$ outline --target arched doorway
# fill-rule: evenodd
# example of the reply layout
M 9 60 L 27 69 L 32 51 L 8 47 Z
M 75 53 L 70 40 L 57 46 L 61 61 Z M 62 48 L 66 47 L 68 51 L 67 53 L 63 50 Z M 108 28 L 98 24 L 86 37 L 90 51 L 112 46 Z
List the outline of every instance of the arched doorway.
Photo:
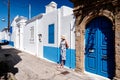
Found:
M 106 17 L 102 16 L 98 16 L 100 17 L 97 17 L 93 19 L 86 25 L 85 36 L 85 70 L 89 72 L 97 74 L 105 77 L 112 78 L 113 78 L 113 77 L 115 73 L 115 56 L 114 52 L 115 54 L 114 39 L 114 32 L 112 28 L 113 26 L 112 22 Z

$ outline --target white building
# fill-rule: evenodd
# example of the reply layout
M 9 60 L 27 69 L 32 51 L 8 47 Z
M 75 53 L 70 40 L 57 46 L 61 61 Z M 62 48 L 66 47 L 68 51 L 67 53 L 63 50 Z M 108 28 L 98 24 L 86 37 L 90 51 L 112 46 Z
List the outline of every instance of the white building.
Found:
M 8 31 L 8 28 L 4 28 L 0 33 L 0 42 L 5 43 L 3 42 L 8 42 L 10 38 Z
M 62 6 L 61 8 L 57 9 L 57 4 L 54 2 L 52 2 L 46 6 L 46 12 L 42 14 L 40 14 L 36 16 L 29 20 L 28 20 L 24 17 L 20 16 L 16 16 L 12 23 L 12 33 L 11 37 L 13 42 L 14 42 L 14 47 L 16 48 L 27 52 L 38 57 L 50 60 L 56 62 L 60 63 L 60 51 L 59 46 L 61 38 L 61 35 L 65 35 L 69 45 L 70 46 L 68 50 L 67 51 L 67 58 L 66 63 L 65 65 L 71 68 L 75 68 L 75 35 L 74 33 L 75 29 L 74 25 L 75 19 L 73 13 L 73 9 L 66 6 Z
M 0 32 L 0 41 L 1 43 L 3 39 L 4 41 L 4 36 L 6 35 L 2 32 L 4 31 Z
M 14 43 L 14 47 L 18 49 L 23 50 L 23 39 L 24 41 L 23 36 L 23 32 L 24 34 L 23 29 L 24 27 L 26 23 L 25 23 L 27 20 L 28 19 L 22 16 L 16 16 L 13 21 L 11 25 L 12 26 L 11 37 L 10 41 Z

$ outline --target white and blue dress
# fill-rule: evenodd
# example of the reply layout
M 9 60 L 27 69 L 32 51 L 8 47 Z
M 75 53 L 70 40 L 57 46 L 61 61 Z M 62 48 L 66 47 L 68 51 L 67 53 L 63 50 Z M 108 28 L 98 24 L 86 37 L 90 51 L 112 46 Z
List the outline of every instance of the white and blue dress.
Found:
M 65 40 L 61 40 L 60 45 L 61 54 L 61 58 L 62 60 L 66 60 L 66 41 Z

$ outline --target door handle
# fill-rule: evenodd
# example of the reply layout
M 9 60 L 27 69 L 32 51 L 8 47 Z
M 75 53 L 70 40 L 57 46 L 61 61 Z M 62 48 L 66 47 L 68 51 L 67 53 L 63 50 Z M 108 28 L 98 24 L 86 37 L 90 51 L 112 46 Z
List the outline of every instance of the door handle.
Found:
M 89 52 L 92 53 L 94 52 L 94 49 L 89 49 Z
M 108 59 L 107 55 L 103 55 L 102 58 L 102 59 L 107 60 Z

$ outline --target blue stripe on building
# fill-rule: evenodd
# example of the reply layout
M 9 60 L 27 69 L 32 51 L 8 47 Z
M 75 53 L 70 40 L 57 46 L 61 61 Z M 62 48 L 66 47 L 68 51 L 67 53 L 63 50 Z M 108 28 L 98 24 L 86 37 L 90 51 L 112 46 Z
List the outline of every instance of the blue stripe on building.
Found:
M 14 43 L 15 42 L 6 40 L 2 40 L 0 41 L 4 44 L 7 44 L 14 47 Z
M 14 47 L 14 42 L 13 41 L 9 41 L 9 45 Z
M 60 49 L 58 47 L 54 47 L 44 46 L 44 57 L 48 59 L 57 63 L 60 63 Z M 67 49 L 66 55 L 66 59 L 65 66 L 70 67 L 68 68 L 73 68 L 74 69 L 76 67 L 75 62 L 76 62 L 75 59 L 75 50 L 73 49 Z

